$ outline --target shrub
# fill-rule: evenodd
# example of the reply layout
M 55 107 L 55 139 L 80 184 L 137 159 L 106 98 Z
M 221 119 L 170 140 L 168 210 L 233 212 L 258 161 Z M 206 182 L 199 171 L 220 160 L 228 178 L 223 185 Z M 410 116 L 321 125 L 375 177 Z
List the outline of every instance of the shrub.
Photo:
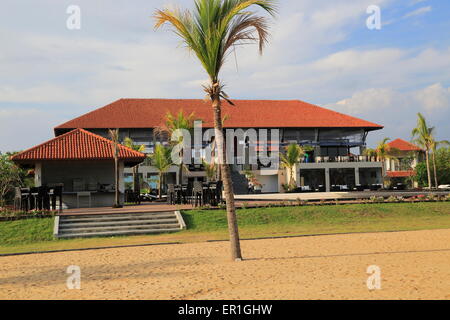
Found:
M 390 203 L 393 203 L 398 202 L 398 198 L 394 196 L 390 196 L 386 201 Z

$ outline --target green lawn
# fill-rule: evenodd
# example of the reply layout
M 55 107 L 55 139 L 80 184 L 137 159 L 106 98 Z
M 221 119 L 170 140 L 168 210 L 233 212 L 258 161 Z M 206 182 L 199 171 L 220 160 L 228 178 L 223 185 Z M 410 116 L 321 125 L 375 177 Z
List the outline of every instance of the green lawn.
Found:
M 295 235 L 360 232 L 437 229 L 450 228 L 450 202 L 439 202 L 437 203 L 394 203 L 329 206 L 318 206 L 271 208 L 245 209 L 238 210 L 238 216 L 241 238 L 250 238 Z M 144 236 L 57 240 L 53 239 L 53 218 L 0 222 L 0 253 L 9 253 L 33 251 L 39 251 L 125 245 L 133 245 L 157 243 L 190 242 L 196 242 L 210 240 L 227 240 L 227 223 L 225 211 L 195 210 L 182 213 L 189 229 L 175 234 L 152 235 Z

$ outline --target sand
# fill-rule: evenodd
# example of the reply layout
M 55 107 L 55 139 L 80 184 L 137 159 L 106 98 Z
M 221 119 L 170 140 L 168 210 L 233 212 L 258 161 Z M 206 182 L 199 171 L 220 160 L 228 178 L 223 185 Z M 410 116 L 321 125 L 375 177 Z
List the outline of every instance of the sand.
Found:
M 155 246 L 0 257 L 0 299 L 224 299 L 450 299 L 450 230 L 322 236 L 281 239 L 243 241 L 242 246 L 246 260 L 238 263 L 229 261 L 229 246 L 227 242 Z M 66 285 L 66 270 L 69 265 L 78 265 L 81 269 L 81 290 L 69 290 Z M 381 269 L 381 290 L 369 290 L 366 283 L 368 276 L 367 267 L 375 264 Z

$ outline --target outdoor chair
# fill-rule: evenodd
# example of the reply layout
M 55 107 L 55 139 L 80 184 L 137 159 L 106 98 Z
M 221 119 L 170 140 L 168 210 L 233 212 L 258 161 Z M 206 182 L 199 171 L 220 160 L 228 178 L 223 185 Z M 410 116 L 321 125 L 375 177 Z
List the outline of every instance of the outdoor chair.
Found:
M 38 204 L 39 188 L 35 187 L 31 187 L 33 188 L 30 188 L 30 196 L 29 194 L 30 200 L 30 206 L 29 210 L 37 210 L 38 208 Z
M 62 209 L 62 196 L 63 186 L 55 186 L 51 188 L 49 193 L 51 205 L 51 209 L 54 210 L 56 210 L 57 205 L 57 200 L 59 197 L 59 210 L 61 213 Z
M 135 192 L 132 190 L 126 190 L 125 193 L 125 202 L 129 203 L 140 204 L 141 200 L 140 199 L 140 193 L 136 192 Z
M 176 200 L 175 197 L 175 186 L 172 184 L 168 184 L 167 189 L 167 200 L 168 204 L 173 205 L 174 205 Z
M 185 193 L 185 204 L 192 204 L 193 202 L 193 184 L 192 182 L 188 182 Z
M 195 181 L 193 185 L 193 193 L 192 191 L 193 199 L 193 204 L 195 207 L 202 206 L 203 204 L 203 186 L 202 182 L 196 181 Z
M 37 205 L 38 209 L 41 210 L 50 210 L 50 203 L 49 188 L 46 186 L 42 186 L 38 188 Z

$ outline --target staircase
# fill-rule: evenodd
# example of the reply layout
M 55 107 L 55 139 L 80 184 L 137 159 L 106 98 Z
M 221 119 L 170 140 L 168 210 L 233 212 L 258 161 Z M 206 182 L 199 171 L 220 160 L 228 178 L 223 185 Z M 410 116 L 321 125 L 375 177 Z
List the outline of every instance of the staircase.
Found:
M 154 234 L 180 231 L 187 228 L 180 213 L 181 212 L 169 212 L 141 213 L 109 214 L 111 215 L 79 215 L 57 216 L 55 220 L 54 233 L 55 237 L 60 238 L 79 238 L 88 237 L 111 236 L 133 235 L 146 234 Z
M 237 195 L 243 195 L 248 194 L 248 181 L 245 175 L 240 174 L 238 170 L 232 168 L 231 173 L 231 177 L 233 184 L 234 193 Z

